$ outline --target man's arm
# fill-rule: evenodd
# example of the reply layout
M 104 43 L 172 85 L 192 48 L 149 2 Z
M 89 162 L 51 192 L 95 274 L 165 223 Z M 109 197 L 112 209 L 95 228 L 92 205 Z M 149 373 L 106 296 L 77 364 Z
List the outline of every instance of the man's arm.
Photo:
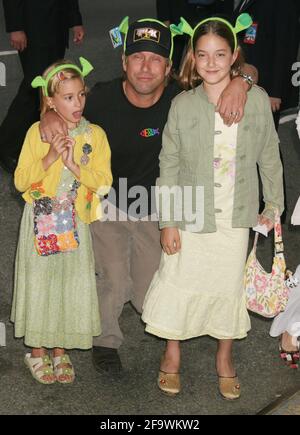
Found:
M 24 24 L 24 0 L 3 0 L 4 16 L 5 17 L 6 31 L 8 33 L 19 31 L 25 31 Z
M 68 20 L 69 28 L 72 28 L 76 26 L 82 26 L 82 17 L 80 12 L 78 0 L 66 0 L 68 5 Z
M 10 40 L 11 46 L 15 49 L 19 51 L 23 51 L 27 46 L 27 37 L 25 33 L 24 12 L 24 0 L 3 0 L 4 15 L 5 15 L 6 30 L 10 35 Z

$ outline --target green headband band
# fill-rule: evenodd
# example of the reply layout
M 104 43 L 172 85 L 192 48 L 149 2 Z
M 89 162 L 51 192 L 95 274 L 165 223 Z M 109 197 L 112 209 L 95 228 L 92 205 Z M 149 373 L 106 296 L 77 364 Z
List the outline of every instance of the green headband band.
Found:
M 165 23 L 164 23 L 156 19 L 149 18 L 145 18 L 137 21 L 138 22 L 153 22 L 157 23 L 170 30 L 171 34 L 171 48 L 169 58 L 171 61 L 172 59 L 174 48 L 174 40 L 173 38 L 178 35 L 182 35 L 183 33 L 179 27 L 173 24 L 171 24 L 169 28 Z M 118 27 L 120 32 L 124 34 L 125 35 L 123 49 L 125 55 L 126 48 L 126 44 L 129 27 L 129 18 L 127 15 L 122 21 Z
M 86 58 L 80 57 L 79 59 L 82 67 L 82 69 L 80 69 L 77 65 L 73 64 L 64 64 L 56 67 L 48 73 L 47 77 L 43 78 L 42 76 L 38 76 L 32 81 L 31 86 L 34 88 L 42 87 L 43 89 L 43 94 L 48 97 L 48 84 L 50 79 L 56 74 L 63 70 L 68 69 L 72 69 L 76 71 L 83 77 L 85 77 L 94 69 L 90 62 L 85 59 Z
M 193 29 L 185 19 L 181 17 L 180 23 L 177 27 L 181 32 L 187 34 L 191 37 L 192 43 L 194 49 L 194 37 L 197 30 L 203 25 L 209 22 L 213 21 L 217 21 L 222 23 L 226 25 L 231 31 L 234 37 L 235 47 L 235 51 L 238 46 L 237 34 L 242 31 L 248 29 L 253 23 L 252 19 L 249 14 L 243 13 L 237 18 L 236 23 L 234 28 L 230 22 L 222 18 L 218 17 L 213 17 L 206 19 L 202 21 Z

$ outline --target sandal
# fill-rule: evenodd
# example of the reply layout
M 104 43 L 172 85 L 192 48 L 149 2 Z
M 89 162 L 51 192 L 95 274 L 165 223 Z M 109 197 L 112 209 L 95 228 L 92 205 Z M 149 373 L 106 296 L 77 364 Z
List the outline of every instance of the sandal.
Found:
M 56 380 L 54 376 L 53 366 L 48 354 L 41 357 L 31 357 L 31 353 L 27 353 L 24 360 L 25 364 L 29 369 L 34 379 L 43 384 L 53 384 Z M 53 380 L 46 380 L 42 378 L 45 376 L 53 376 Z
M 56 380 L 60 383 L 66 384 L 73 383 L 73 382 L 75 378 L 75 374 L 73 366 L 69 357 L 67 354 L 65 354 L 52 358 L 54 370 L 54 375 L 56 376 Z M 68 377 L 67 379 L 64 377 Z
M 219 376 L 219 391 L 222 397 L 226 400 L 236 400 L 240 398 L 241 393 L 241 389 L 239 381 L 237 376 L 231 377 L 225 377 Z
M 170 396 L 174 396 L 178 394 L 179 393 L 181 388 L 180 383 L 180 377 L 179 373 L 174 374 L 170 374 L 161 370 L 159 371 L 158 382 L 158 386 L 161 391 L 166 394 Z
M 286 351 L 280 344 L 279 347 L 280 354 L 280 358 L 285 361 L 288 366 L 292 369 L 298 369 L 299 365 L 299 347 L 298 345 L 298 350 L 294 351 Z

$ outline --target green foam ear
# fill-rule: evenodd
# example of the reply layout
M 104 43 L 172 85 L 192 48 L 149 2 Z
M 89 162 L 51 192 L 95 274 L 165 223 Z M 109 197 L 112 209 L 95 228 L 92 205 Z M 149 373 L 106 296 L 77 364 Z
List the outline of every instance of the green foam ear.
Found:
M 82 68 L 82 73 L 83 77 L 86 77 L 94 68 L 89 61 L 82 57 L 79 58 Z
M 33 88 L 44 87 L 46 86 L 46 82 L 43 78 L 42 76 L 38 76 L 32 81 L 31 85 Z
M 170 30 L 173 37 L 177 36 L 178 35 L 182 35 L 183 33 L 180 28 L 181 27 L 174 25 L 176 24 L 171 24 L 170 26 Z
M 122 21 L 118 27 L 119 27 L 119 31 L 125 35 L 127 34 L 129 27 L 129 16 L 126 16 Z
M 177 26 L 178 28 L 181 32 L 181 34 L 186 34 L 192 37 L 194 33 L 193 29 L 192 28 L 188 22 L 182 17 L 181 16 L 179 25 Z
M 236 34 L 240 32 L 249 28 L 253 23 L 253 21 L 250 15 L 246 13 L 243 13 L 237 18 L 236 23 L 234 30 Z

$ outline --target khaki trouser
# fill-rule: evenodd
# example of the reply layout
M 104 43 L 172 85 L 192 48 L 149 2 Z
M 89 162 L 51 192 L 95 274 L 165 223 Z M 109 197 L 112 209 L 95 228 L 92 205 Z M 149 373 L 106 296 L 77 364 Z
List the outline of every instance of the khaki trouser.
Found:
M 91 225 L 97 278 L 97 284 L 102 332 L 101 336 L 94 338 L 94 346 L 100 346 L 114 348 L 119 348 L 123 340 L 123 335 L 119 326 L 119 318 L 122 312 L 124 304 L 130 301 L 136 310 L 141 313 L 145 296 L 153 276 L 158 268 L 161 256 L 160 235 L 157 222 L 146 221 L 106 222 L 97 221 Z

